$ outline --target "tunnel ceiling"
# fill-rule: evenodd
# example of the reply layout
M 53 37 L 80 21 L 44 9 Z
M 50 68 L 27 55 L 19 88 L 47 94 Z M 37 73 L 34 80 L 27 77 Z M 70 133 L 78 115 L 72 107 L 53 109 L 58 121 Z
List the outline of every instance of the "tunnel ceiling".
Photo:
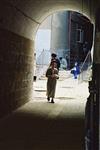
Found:
M 91 19 L 91 22 L 94 22 L 94 2 L 96 1 L 94 1 L 90 3 L 90 0 L 86 1 L 88 0 L 2 0 L 2 3 L 4 3 L 3 7 L 2 5 L 0 10 L 1 18 L 3 15 L 4 20 L 0 25 L 16 33 L 31 39 L 34 39 L 36 32 L 39 26 L 42 22 L 47 17 L 53 13 L 57 11 L 64 10 L 72 10 L 81 13 Z M 91 8 L 90 7 L 91 4 Z M 91 13 L 90 11 L 91 10 Z
M 52 13 L 56 11 L 69 9 L 70 10 L 74 10 L 79 12 L 85 14 L 90 17 L 90 12 L 89 13 L 90 7 L 89 9 L 90 5 L 90 4 L 91 3 L 86 0 L 82 1 L 84 0 L 58 0 L 60 1 L 56 0 L 11 0 L 7 2 L 11 3 L 11 4 L 16 7 L 23 12 L 28 16 L 38 23 L 42 23 L 40 22 L 43 21 L 45 17 L 46 17 Z M 90 11 L 92 12 L 94 11 L 92 10 Z

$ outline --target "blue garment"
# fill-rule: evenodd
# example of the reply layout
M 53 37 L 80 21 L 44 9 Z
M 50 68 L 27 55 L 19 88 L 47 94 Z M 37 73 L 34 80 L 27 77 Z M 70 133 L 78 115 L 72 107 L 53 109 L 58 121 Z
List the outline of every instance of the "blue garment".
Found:
M 71 72 L 74 76 L 74 79 L 77 79 L 77 75 L 81 74 L 80 73 L 80 70 L 78 65 L 74 65 L 76 66 L 71 70 Z

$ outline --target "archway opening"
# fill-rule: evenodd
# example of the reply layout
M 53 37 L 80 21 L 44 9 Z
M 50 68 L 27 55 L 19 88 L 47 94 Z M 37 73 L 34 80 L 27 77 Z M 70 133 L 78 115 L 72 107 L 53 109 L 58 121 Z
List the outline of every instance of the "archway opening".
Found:
M 59 74 L 61 80 L 65 78 L 67 79 L 67 80 L 72 79 L 72 85 L 75 85 L 75 89 L 77 84 L 81 89 L 81 85 L 85 84 L 84 85 L 85 91 L 84 96 L 86 93 L 86 97 L 83 96 L 86 100 L 87 98 L 89 93 L 88 92 L 88 81 L 91 80 L 91 75 L 92 69 L 91 71 L 92 61 L 91 50 L 93 46 L 93 25 L 89 19 L 85 16 L 84 15 L 74 11 L 59 11 L 55 13 L 47 17 L 38 29 L 36 36 L 35 43 L 35 61 L 34 67 L 35 65 L 34 76 L 34 81 L 44 78 L 42 79 L 44 80 L 45 73 L 50 63 L 51 59 L 51 53 L 56 53 L 59 60 L 61 59 L 60 69 Z M 76 61 L 79 66 L 80 70 L 80 73 L 76 80 L 74 75 L 72 72 L 75 66 Z M 40 93 L 42 90 L 45 94 L 46 90 L 45 86 L 43 91 L 43 89 L 41 90 L 40 88 Z M 57 96 L 63 100 L 64 96 Z M 77 91 L 81 96 L 82 98 L 82 94 L 78 91 Z M 66 85 L 69 83 L 66 80 Z M 67 87 L 67 85 L 65 89 L 68 91 Z M 83 89 L 80 91 L 84 91 Z M 46 98 L 46 93 L 45 96 Z

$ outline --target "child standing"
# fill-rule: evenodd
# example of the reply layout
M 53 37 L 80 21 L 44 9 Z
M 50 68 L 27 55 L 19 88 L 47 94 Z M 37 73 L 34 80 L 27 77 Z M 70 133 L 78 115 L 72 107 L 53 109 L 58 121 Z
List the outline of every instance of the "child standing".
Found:
M 51 97 L 51 103 L 54 103 L 55 92 L 56 88 L 56 84 L 58 77 L 59 79 L 58 73 L 57 64 L 55 60 L 54 60 L 52 61 L 51 62 L 50 66 L 47 70 L 46 75 L 47 79 L 48 77 L 47 82 L 47 99 L 49 102 Z

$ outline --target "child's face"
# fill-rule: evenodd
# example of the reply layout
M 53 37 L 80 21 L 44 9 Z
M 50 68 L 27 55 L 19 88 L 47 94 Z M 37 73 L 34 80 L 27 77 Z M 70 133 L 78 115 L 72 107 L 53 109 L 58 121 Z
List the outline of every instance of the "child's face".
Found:
M 56 62 L 53 62 L 52 65 L 53 68 L 56 68 L 57 66 Z

